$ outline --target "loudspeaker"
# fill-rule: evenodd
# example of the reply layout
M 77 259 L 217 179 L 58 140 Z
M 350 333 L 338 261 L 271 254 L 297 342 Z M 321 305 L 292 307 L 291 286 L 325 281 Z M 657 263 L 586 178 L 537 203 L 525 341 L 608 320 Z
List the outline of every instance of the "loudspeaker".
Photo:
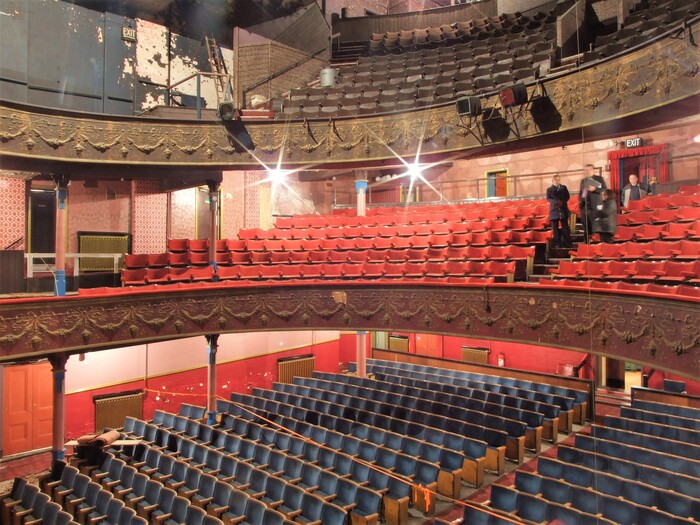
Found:
M 481 102 L 479 97 L 466 97 L 456 100 L 456 110 L 459 116 L 463 116 L 461 115 L 478 116 L 481 112 Z
M 499 97 L 502 107 L 508 107 L 516 105 L 524 105 L 527 101 L 527 89 L 523 83 L 518 83 L 499 91 Z
M 234 107 L 233 103 L 229 101 L 224 101 L 219 104 L 217 112 L 218 117 L 223 121 L 228 121 L 236 119 L 239 119 L 239 114 L 238 110 Z

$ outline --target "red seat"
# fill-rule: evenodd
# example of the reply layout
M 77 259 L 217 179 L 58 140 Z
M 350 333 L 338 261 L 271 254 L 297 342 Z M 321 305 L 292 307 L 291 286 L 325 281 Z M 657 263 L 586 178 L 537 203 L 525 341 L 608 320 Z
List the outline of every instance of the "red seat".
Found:
M 676 210 L 677 219 L 676 220 L 680 222 L 692 222 L 700 219 L 700 207 L 692 207 L 686 206 Z
M 308 238 L 308 233 L 307 229 L 303 228 L 293 228 L 288 231 L 287 239 L 291 239 L 300 241 Z
M 261 265 L 268 264 L 270 261 L 270 252 L 250 252 L 251 264 Z
M 321 241 L 317 239 L 303 239 L 305 240 L 301 240 L 301 246 L 303 250 L 308 251 L 318 250 L 322 248 L 320 248 L 320 243 Z
M 191 252 L 208 252 L 209 248 L 209 239 L 189 239 L 187 243 L 188 250 Z
M 385 262 L 387 258 L 387 250 L 381 250 L 371 249 L 367 250 L 368 256 L 368 261 L 373 262 Z
M 173 282 L 191 282 L 191 269 L 188 267 L 182 267 L 174 268 L 172 267 L 168 269 L 168 281 Z
M 529 220 L 527 228 L 530 230 L 545 230 L 550 226 L 548 217 L 534 217 Z
M 481 218 L 484 220 L 498 219 L 501 217 L 500 212 L 500 207 L 491 207 L 487 208 L 481 208 Z
M 190 268 L 190 277 L 193 282 L 212 281 L 214 278 L 214 266 L 207 266 L 203 267 Z
M 405 262 L 408 258 L 408 250 L 398 250 L 393 248 L 386 251 L 386 255 L 387 261 L 396 262 Z
M 249 264 L 251 261 L 251 253 L 246 251 L 242 252 L 230 252 L 231 263 L 235 265 L 240 264 Z
M 343 277 L 343 264 L 335 264 L 324 263 L 322 266 L 322 274 L 323 278 L 328 279 L 339 279 Z
M 679 190 L 680 193 L 695 193 L 700 192 L 700 184 L 695 184 L 697 185 L 680 185 Z
M 603 279 L 607 277 L 610 273 L 610 262 L 606 261 L 595 261 L 588 260 L 582 261 L 583 269 L 583 276 L 588 278 L 597 279 Z
M 152 254 L 148 254 L 148 266 L 154 268 L 167 266 L 169 263 L 169 255 L 166 251 L 166 253 Z
M 463 221 L 464 215 L 463 211 L 459 210 L 450 210 L 445 213 L 445 220 L 449 223 L 460 223 Z
M 280 239 L 268 239 L 264 241 L 264 246 L 266 251 L 284 251 L 284 241 Z
M 439 248 L 435 247 L 432 247 L 427 249 L 427 261 L 446 261 L 447 249 L 443 247 Z
M 664 262 L 654 261 L 637 261 L 635 265 L 635 274 L 631 278 L 634 280 L 654 280 L 665 275 L 666 274 Z
M 517 211 L 517 216 L 523 218 L 529 218 L 535 216 L 537 210 L 536 206 L 527 205 L 525 206 L 518 206 Z
M 282 249 L 285 251 L 303 251 L 302 245 L 302 241 L 298 239 L 282 239 Z
M 338 249 L 339 242 L 338 239 L 320 239 L 319 243 L 318 245 L 320 249 L 325 250 L 334 250 Z M 344 249 L 354 249 L 354 240 L 345 240 L 346 243 L 350 245 L 350 247 Z
M 238 231 L 238 236 L 240 240 L 251 240 L 258 239 L 258 234 L 261 230 L 257 228 L 252 228 L 248 229 L 242 229 Z
M 608 278 L 611 279 L 623 280 L 628 279 L 636 273 L 636 262 L 622 261 L 611 261 L 609 264 L 609 271 Z
M 661 210 L 655 210 L 651 211 L 651 223 L 666 223 L 673 222 L 677 220 L 679 210 L 669 209 L 665 209 Z
M 511 244 L 530 244 L 533 240 L 533 232 L 529 231 L 511 231 Z
M 435 277 L 444 277 L 447 275 L 446 268 L 445 264 L 441 262 L 427 262 L 426 267 L 426 276 Z
M 515 271 L 515 262 L 489 261 L 486 266 L 485 271 L 486 276 L 505 277 L 510 281 L 512 281 L 514 277 Z
M 525 217 L 512 217 L 508 219 L 507 229 L 512 230 L 518 230 L 522 231 L 527 229 L 529 221 L 529 218 Z
M 404 262 L 394 263 L 396 262 L 386 262 L 384 270 L 384 278 L 403 278 L 406 271 L 406 263 Z
M 286 264 L 290 263 L 290 252 L 279 252 L 270 252 L 270 262 L 273 264 Z
M 415 227 L 412 225 L 401 224 L 396 226 L 396 235 L 400 237 L 412 237 L 415 232 Z
M 629 211 L 649 209 L 647 199 L 645 198 L 640 200 L 630 200 L 625 208 L 625 209 Z
M 133 269 L 144 268 L 149 265 L 149 254 L 124 254 L 123 259 L 124 264 L 125 268 L 129 269 Z
M 618 285 L 618 290 L 631 291 L 636 293 L 639 292 L 646 292 L 648 289 L 649 283 L 633 283 L 625 281 L 621 281 Z M 631 202 L 636 202 L 635 200 Z
M 306 238 L 311 239 L 322 239 L 327 238 L 325 228 L 310 228 L 306 230 Z
M 486 232 L 488 229 L 488 223 L 485 221 L 472 221 L 469 226 L 472 233 L 477 233 Z
M 683 285 L 679 286 L 678 295 L 696 298 L 700 298 L 700 287 L 688 286 Z
M 169 252 L 184 252 L 188 250 L 188 239 L 169 239 L 167 244 Z
M 688 206 L 693 206 L 697 199 L 694 195 L 675 194 L 668 197 L 668 202 L 669 206 L 678 208 Z
M 210 264 L 209 256 L 208 252 L 188 252 L 188 260 L 190 265 L 202 266 Z
M 277 217 L 275 221 L 275 224 L 276 228 L 286 229 L 290 229 L 294 227 L 294 219 L 290 217 Z
M 362 228 L 358 226 L 350 227 L 351 226 L 346 226 L 346 227 L 342 229 L 342 233 L 345 238 L 351 238 L 362 237 Z
M 388 249 L 392 247 L 393 238 L 387 237 L 378 237 L 373 240 L 373 247 L 377 249 Z
M 233 276 L 234 272 L 238 279 L 251 280 L 256 280 L 260 279 L 260 266 L 244 265 L 232 266 L 230 272 Z M 229 270 L 222 268 L 222 271 L 224 275 L 229 273 Z
M 468 259 L 468 254 L 470 249 L 477 248 L 472 246 L 464 247 L 454 247 L 450 246 L 447 250 L 446 257 L 447 260 L 457 260 L 459 261 Z
M 684 241 L 662 241 L 656 240 L 651 243 L 650 249 L 652 253 L 648 257 L 649 259 L 658 260 L 665 260 L 672 259 L 681 254 L 681 243 Z
M 301 276 L 305 279 L 318 279 L 322 278 L 323 264 L 308 264 L 301 264 Z M 296 266 L 295 264 L 291 266 Z
M 461 260 L 465 259 L 477 261 L 485 261 L 490 259 L 490 251 L 491 247 L 470 246 L 472 245 L 466 247 L 463 251 L 448 253 L 448 259 L 453 260 Z
M 392 248 L 397 249 L 409 249 L 412 245 L 412 241 L 413 237 L 395 237 L 392 242 Z
M 430 236 L 420 236 L 416 235 L 411 238 L 410 242 L 412 248 L 422 248 L 427 249 L 430 245 Z
M 490 244 L 494 244 L 503 245 L 509 244 L 511 236 L 511 231 L 490 231 Z
M 189 262 L 188 252 L 181 252 L 177 253 L 168 253 L 168 263 L 170 267 L 179 266 L 188 266 Z
M 449 223 L 433 223 L 429 226 L 431 227 L 431 231 L 433 235 L 447 235 L 451 234 L 452 230 L 452 225 Z
M 684 240 L 680 241 L 680 253 L 676 255 L 676 259 L 690 260 L 694 260 L 700 258 L 700 242 Z
M 442 233 L 436 234 L 435 233 L 430 236 L 429 241 L 429 246 L 436 248 L 444 248 L 450 245 L 451 234 L 446 234 Z
M 452 231 L 452 240 L 457 236 L 466 234 L 471 231 L 471 223 L 467 222 L 463 223 L 452 223 L 451 227 Z
M 356 263 L 360 264 L 365 263 L 368 259 L 368 251 L 364 250 L 359 251 L 347 251 L 347 261 L 351 263 Z
M 227 239 L 217 239 L 216 244 L 216 252 L 222 252 L 229 251 L 229 249 L 227 246 Z
M 321 245 L 323 249 L 329 249 L 350 250 L 354 250 L 357 248 L 356 243 L 356 239 L 347 239 L 343 238 L 335 240 L 337 248 L 332 247 L 331 243 L 324 244 L 323 241 Z
M 660 238 L 662 233 L 666 229 L 667 225 L 657 225 L 645 224 L 640 227 L 635 235 L 635 240 L 652 240 Z
M 422 236 L 420 237 L 429 236 L 432 234 L 432 225 L 428 224 L 412 224 L 414 231 L 414 236 Z
M 375 243 L 373 239 L 366 238 L 362 238 L 358 237 L 358 238 L 353 239 L 355 243 L 355 249 L 366 250 L 375 248 Z
M 551 274 L 559 278 L 578 278 L 585 274 L 583 263 L 587 261 L 560 261 L 558 267 L 550 270 Z
M 363 272 L 363 276 L 369 278 L 380 278 L 384 275 L 385 262 L 368 262 L 364 264 Z
M 169 270 L 166 268 L 155 268 L 153 269 L 147 269 L 145 278 L 146 282 L 150 284 L 163 283 L 169 283 Z
M 650 224 L 654 221 L 652 219 L 656 211 L 648 210 L 637 210 L 621 216 L 619 217 L 626 217 L 626 221 L 628 225 L 637 225 Z
M 300 265 L 282 264 L 277 264 L 273 265 L 263 265 L 259 266 L 260 272 L 260 276 L 262 279 L 271 280 L 283 278 L 283 273 L 285 278 L 300 277 Z
M 674 240 L 686 239 L 691 235 L 690 228 L 688 223 L 669 223 L 664 226 L 664 231 L 661 232 L 661 239 Z
M 139 269 L 123 269 L 121 272 L 121 281 L 124 286 L 142 285 L 146 285 L 146 269 L 141 268 Z
M 265 251 L 265 240 L 249 239 L 251 240 L 246 240 L 246 250 L 253 252 L 260 252 Z
M 406 250 L 406 256 L 408 261 L 415 262 L 421 262 L 427 260 L 427 249 L 410 248 Z
M 265 229 L 258 229 L 257 235 L 257 239 L 260 240 L 270 240 L 275 238 L 276 230 L 270 229 L 269 230 Z
M 510 220 L 502 219 L 492 219 L 487 222 L 487 229 L 493 232 L 499 231 L 503 231 L 507 229 Z
M 664 196 L 649 196 L 646 200 L 646 206 L 650 209 L 663 209 L 669 207 L 669 198 Z
M 316 250 L 318 251 L 306 252 L 292 252 L 290 260 L 293 263 L 304 263 L 309 262 L 317 264 L 327 262 L 329 257 L 330 251 L 326 250 Z
M 617 259 L 628 260 L 644 259 L 653 254 L 653 250 L 652 243 L 630 242 L 619 244 L 619 251 Z
M 665 261 L 664 266 L 665 275 L 663 277 L 664 281 L 682 282 L 691 280 L 699 277 L 695 272 L 695 262 Z
M 406 270 L 405 277 L 410 278 L 421 278 L 425 276 L 426 270 L 426 262 L 406 262 Z
M 235 239 L 226 239 L 226 246 L 229 251 L 246 251 L 246 240 Z
M 217 265 L 221 265 L 228 266 L 232 264 L 232 252 L 227 251 L 223 252 L 216 252 L 215 260 Z
M 328 261 L 332 263 L 344 263 L 348 261 L 348 252 L 343 252 L 335 250 L 331 250 L 328 257 Z
M 472 209 L 468 209 L 464 210 L 463 215 L 463 220 L 469 222 L 480 221 L 482 218 L 482 210 L 479 208 Z
M 490 239 L 491 237 L 490 232 L 472 232 L 471 245 L 480 246 L 485 246 L 490 244 Z
M 469 261 L 464 263 L 466 270 L 467 275 L 471 276 L 484 277 L 489 276 L 488 273 L 490 267 L 488 262 L 473 261 Z
M 345 263 L 343 266 L 343 277 L 347 278 L 356 279 L 363 277 L 364 263 Z
M 616 241 L 621 242 L 634 240 L 637 233 L 640 227 L 618 226 L 615 234 L 613 237 Z M 634 202 L 640 202 L 638 201 L 631 201 Z
M 575 251 L 570 252 L 572 259 L 576 259 L 580 260 L 587 259 L 596 259 L 601 257 L 601 250 L 602 244 L 589 244 L 579 243 Z M 610 246 L 618 247 L 616 245 L 610 244 Z
M 379 234 L 379 230 L 380 230 L 379 226 L 360 226 L 360 236 L 364 238 L 372 239 L 376 238 Z
M 324 231 L 325 235 L 326 238 L 331 239 L 339 239 L 344 237 L 343 232 L 344 232 L 344 228 L 326 228 L 322 231 Z
M 398 230 L 396 226 L 390 225 L 386 225 L 378 228 L 378 237 L 385 237 L 392 238 L 398 235 Z
M 453 233 L 450 242 L 450 248 L 455 247 L 466 246 L 470 243 L 472 234 L 470 233 Z
M 516 246 L 512 245 L 507 248 L 510 248 L 510 254 L 509 258 L 512 260 L 530 260 L 534 259 L 535 255 L 535 246 Z

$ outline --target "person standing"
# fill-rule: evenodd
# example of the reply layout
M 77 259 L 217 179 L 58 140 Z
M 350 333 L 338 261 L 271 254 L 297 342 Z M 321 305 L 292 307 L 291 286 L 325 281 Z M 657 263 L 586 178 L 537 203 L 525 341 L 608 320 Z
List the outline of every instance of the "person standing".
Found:
M 560 176 L 555 174 L 552 179 L 552 185 L 546 190 L 546 197 L 549 204 L 549 218 L 553 232 L 554 246 L 562 248 L 568 248 L 572 247 L 569 224 L 569 216 L 568 203 L 570 196 L 568 188 L 560 183 Z
M 627 207 L 630 201 L 639 200 L 653 192 L 650 186 L 642 182 L 639 182 L 639 177 L 635 174 L 631 174 L 629 177 L 629 183 L 622 188 L 621 198 L 623 207 Z
M 602 201 L 602 192 L 608 188 L 602 176 L 598 174 L 595 168 L 592 164 L 587 164 L 584 169 L 584 177 L 581 182 L 580 186 L 579 199 L 580 217 L 584 230 L 584 242 L 588 243 L 590 235 L 593 231 L 592 227 L 597 207 Z
M 595 211 L 595 219 L 593 227 L 593 232 L 598 233 L 602 243 L 612 243 L 613 237 L 616 232 L 617 224 L 617 208 L 615 194 L 612 190 L 607 189 L 602 192 L 602 202 L 597 207 Z

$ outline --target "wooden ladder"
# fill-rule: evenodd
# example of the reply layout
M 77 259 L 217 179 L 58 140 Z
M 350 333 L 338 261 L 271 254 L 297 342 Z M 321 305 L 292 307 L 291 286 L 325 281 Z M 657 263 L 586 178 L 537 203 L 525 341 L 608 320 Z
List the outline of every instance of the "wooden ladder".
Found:
M 205 41 L 211 72 L 216 75 L 213 79 L 215 84 L 217 101 L 217 106 L 223 101 L 231 101 L 232 89 L 230 81 L 220 48 L 214 38 L 205 36 Z

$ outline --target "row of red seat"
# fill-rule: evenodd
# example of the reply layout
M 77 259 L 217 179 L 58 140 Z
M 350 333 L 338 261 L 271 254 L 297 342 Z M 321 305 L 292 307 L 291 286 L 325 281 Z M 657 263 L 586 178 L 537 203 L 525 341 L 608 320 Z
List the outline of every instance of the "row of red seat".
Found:
M 620 290 L 638 292 L 646 292 L 657 293 L 667 295 L 675 295 L 700 298 L 700 287 L 683 284 L 677 285 L 666 285 L 654 283 L 635 283 L 624 281 L 579 280 L 573 279 L 556 279 L 540 278 L 539 284 L 556 286 L 570 288 L 585 288 L 605 290 Z
M 648 243 L 631 241 L 615 244 L 604 243 L 598 244 L 586 244 L 580 243 L 574 251 L 570 252 L 572 259 L 577 260 L 589 259 L 594 260 L 623 260 L 627 259 L 676 260 L 695 260 L 700 258 L 700 242 L 687 240 L 673 241 L 666 241 L 656 240 Z
M 694 190 L 695 186 L 682 186 L 678 194 L 648 196 L 636 201 L 630 201 L 625 209 L 629 211 L 642 210 L 659 210 L 693 206 L 700 206 L 700 190 Z
M 617 280 L 650 281 L 688 282 L 694 284 L 700 284 L 700 260 L 686 262 L 676 261 L 598 261 L 584 260 L 582 261 L 561 261 L 558 267 L 550 270 L 551 274 L 556 277 L 563 278 L 607 279 Z
M 684 206 L 684 207 L 669 209 L 670 208 L 631 211 L 617 216 L 617 226 L 632 225 L 637 225 L 657 223 L 660 224 L 674 222 L 692 222 L 700 219 L 700 207 Z
M 503 282 L 512 282 L 515 269 L 515 262 L 490 261 L 486 262 L 466 261 L 443 261 L 439 262 L 385 262 L 302 264 L 242 265 L 223 267 L 196 267 L 123 270 L 121 278 L 124 285 L 128 286 L 161 283 L 202 281 L 235 279 L 248 280 L 333 279 L 358 278 L 418 279 L 426 277 L 444 278 L 449 277 L 492 277 Z
M 660 239 L 676 240 L 689 239 L 700 239 L 700 220 L 688 223 L 647 224 L 636 226 L 618 226 L 615 234 L 613 238 L 617 241 L 650 241 Z

